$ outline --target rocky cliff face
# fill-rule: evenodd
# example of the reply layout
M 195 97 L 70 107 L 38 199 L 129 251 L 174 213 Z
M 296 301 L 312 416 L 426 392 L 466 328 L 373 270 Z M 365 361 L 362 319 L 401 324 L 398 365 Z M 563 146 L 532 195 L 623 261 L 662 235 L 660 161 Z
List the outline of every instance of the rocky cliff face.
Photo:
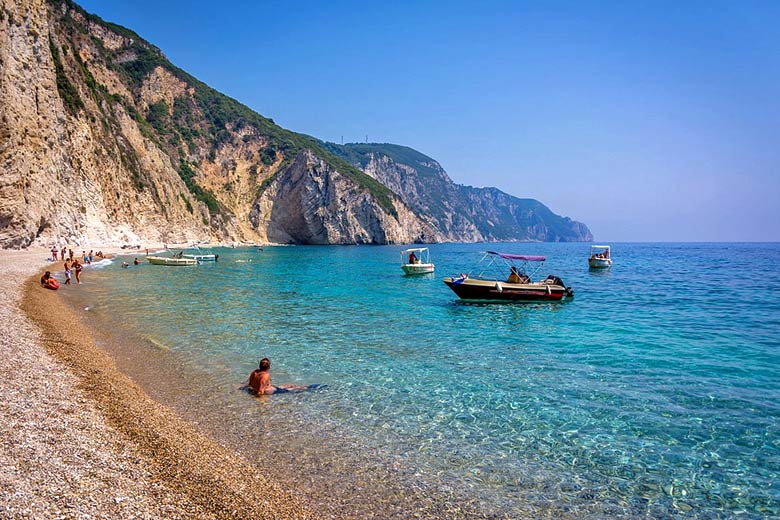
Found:
M 570 231 L 550 223 L 558 217 L 511 197 L 477 195 L 453 184 L 436 161 L 401 146 L 388 153 L 365 153 L 336 147 L 284 129 L 236 101 L 222 95 L 170 63 L 161 51 L 128 29 L 104 21 L 67 0 L 0 0 L 0 247 L 23 247 L 33 244 L 107 242 L 264 241 L 320 244 L 343 243 L 392 243 L 495 240 L 588 240 L 587 227 L 569 221 Z
M 424 219 L 432 224 L 447 240 L 468 241 L 589 241 L 593 238 L 586 225 L 555 214 L 539 201 L 514 197 L 494 188 L 476 188 L 454 184 L 437 161 L 410 148 L 388 144 L 357 144 L 337 145 L 327 142 L 328 149 L 338 154 L 393 190 L 415 211 Z
M 233 100 L 222 95 L 170 64 L 161 52 L 129 30 L 100 20 L 67 0 L 1 0 L 0 11 L 0 247 L 22 247 L 36 243 L 106 241 L 114 242 L 215 240 L 272 241 L 306 243 L 372 243 L 434 241 L 441 237 L 387 188 L 322 149 L 315 140 L 285 130 Z

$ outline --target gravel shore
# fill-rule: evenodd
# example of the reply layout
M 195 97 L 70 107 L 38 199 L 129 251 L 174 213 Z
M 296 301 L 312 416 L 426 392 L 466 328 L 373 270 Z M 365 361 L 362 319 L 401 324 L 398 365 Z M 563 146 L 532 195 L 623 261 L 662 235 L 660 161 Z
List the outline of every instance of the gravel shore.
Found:
M 293 495 L 282 489 L 237 454 L 222 447 L 145 394 L 133 381 L 118 371 L 110 357 L 96 346 L 91 334 L 75 314 L 59 301 L 57 293 L 41 288 L 36 279 L 47 265 L 45 251 L 33 252 L 4 252 L 0 260 L 0 297 L 5 303 L 0 309 L 0 518 L 82 519 L 91 518 L 243 518 L 314 518 Z M 75 286 L 60 290 L 79 290 Z

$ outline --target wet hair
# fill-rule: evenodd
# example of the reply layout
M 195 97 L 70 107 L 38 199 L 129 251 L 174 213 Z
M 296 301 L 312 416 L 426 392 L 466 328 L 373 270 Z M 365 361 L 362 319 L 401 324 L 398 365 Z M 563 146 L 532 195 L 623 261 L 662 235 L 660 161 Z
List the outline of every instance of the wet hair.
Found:
M 270 370 L 270 361 L 268 358 L 264 358 L 260 361 L 259 365 L 259 369 L 264 371 L 266 370 Z

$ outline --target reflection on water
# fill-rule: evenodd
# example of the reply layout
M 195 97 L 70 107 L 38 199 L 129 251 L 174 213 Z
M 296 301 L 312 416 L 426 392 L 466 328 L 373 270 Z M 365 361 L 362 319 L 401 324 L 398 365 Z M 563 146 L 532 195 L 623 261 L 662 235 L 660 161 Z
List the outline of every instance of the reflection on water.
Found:
M 764 279 L 762 299 L 735 298 L 743 284 L 732 276 L 721 245 L 625 244 L 614 250 L 617 262 L 610 270 L 588 270 L 586 244 L 504 244 L 509 252 L 547 255 L 552 272 L 574 287 L 576 297 L 567 303 L 497 304 L 461 303 L 440 279 L 469 269 L 485 245 L 444 244 L 430 247 L 437 274 L 405 277 L 397 266 L 398 247 L 268 247 L 263 251 L 221 250 L 219 262 L 185 269 L 145 265 L 122 270 L 116 265 L 86 272 L 85 285 L 64 294 L 115 333 L 113 351 L 150 391 L 250 458 L 272 465 L 278 478 L 322 506 L 323 514 L 361 518 L 456 517 L 663 517 L 689 513 L 703 518 L 762 517 L 780 514 L 777 483 L 780 472 L 780 388 L 778 331 L 780 246 L 751 244 L 745 279 Z M 271 358 L 275 383 L 328 384 L 323 391 L 253 399 L 234 390 L 263 356 Z M 177 383 L 185 372 L 194 383 L 183 390 Z M 656 267 L 660 255 L 670 260 L 664 272 Z

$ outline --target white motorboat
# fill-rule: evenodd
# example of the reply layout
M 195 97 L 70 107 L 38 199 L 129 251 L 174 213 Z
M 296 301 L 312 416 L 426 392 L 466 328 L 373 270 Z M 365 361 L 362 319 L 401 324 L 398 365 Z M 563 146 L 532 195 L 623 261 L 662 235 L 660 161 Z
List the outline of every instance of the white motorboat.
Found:
M 595 269 L 609 268 L 612 265 L 611 250 L 609 245 L 593 245 L 591 248 L 591 253 L 588 261 L 590 268 Z
M 435 269 L 435 265 L 430 262 L 430 253 L 428 248 L 411 248 L 401 251 L 401 268 L 406 275 L 413 275 L 433 273 Z
M 198 262 L 195 258 L 186 258 L 179 256 L 170 257 L 156 256 L 149 256 L 146 257 L 150 264 L 156 265 L 179 266 L 187 266 L 196 265 Z
M 216 262 L 220 256 L 209 251 L 200 249 L 197 245 L 189 249 L 194 249 L 196 252 L 182 253 L 180 257 L 194 259 L 199 262 Z

